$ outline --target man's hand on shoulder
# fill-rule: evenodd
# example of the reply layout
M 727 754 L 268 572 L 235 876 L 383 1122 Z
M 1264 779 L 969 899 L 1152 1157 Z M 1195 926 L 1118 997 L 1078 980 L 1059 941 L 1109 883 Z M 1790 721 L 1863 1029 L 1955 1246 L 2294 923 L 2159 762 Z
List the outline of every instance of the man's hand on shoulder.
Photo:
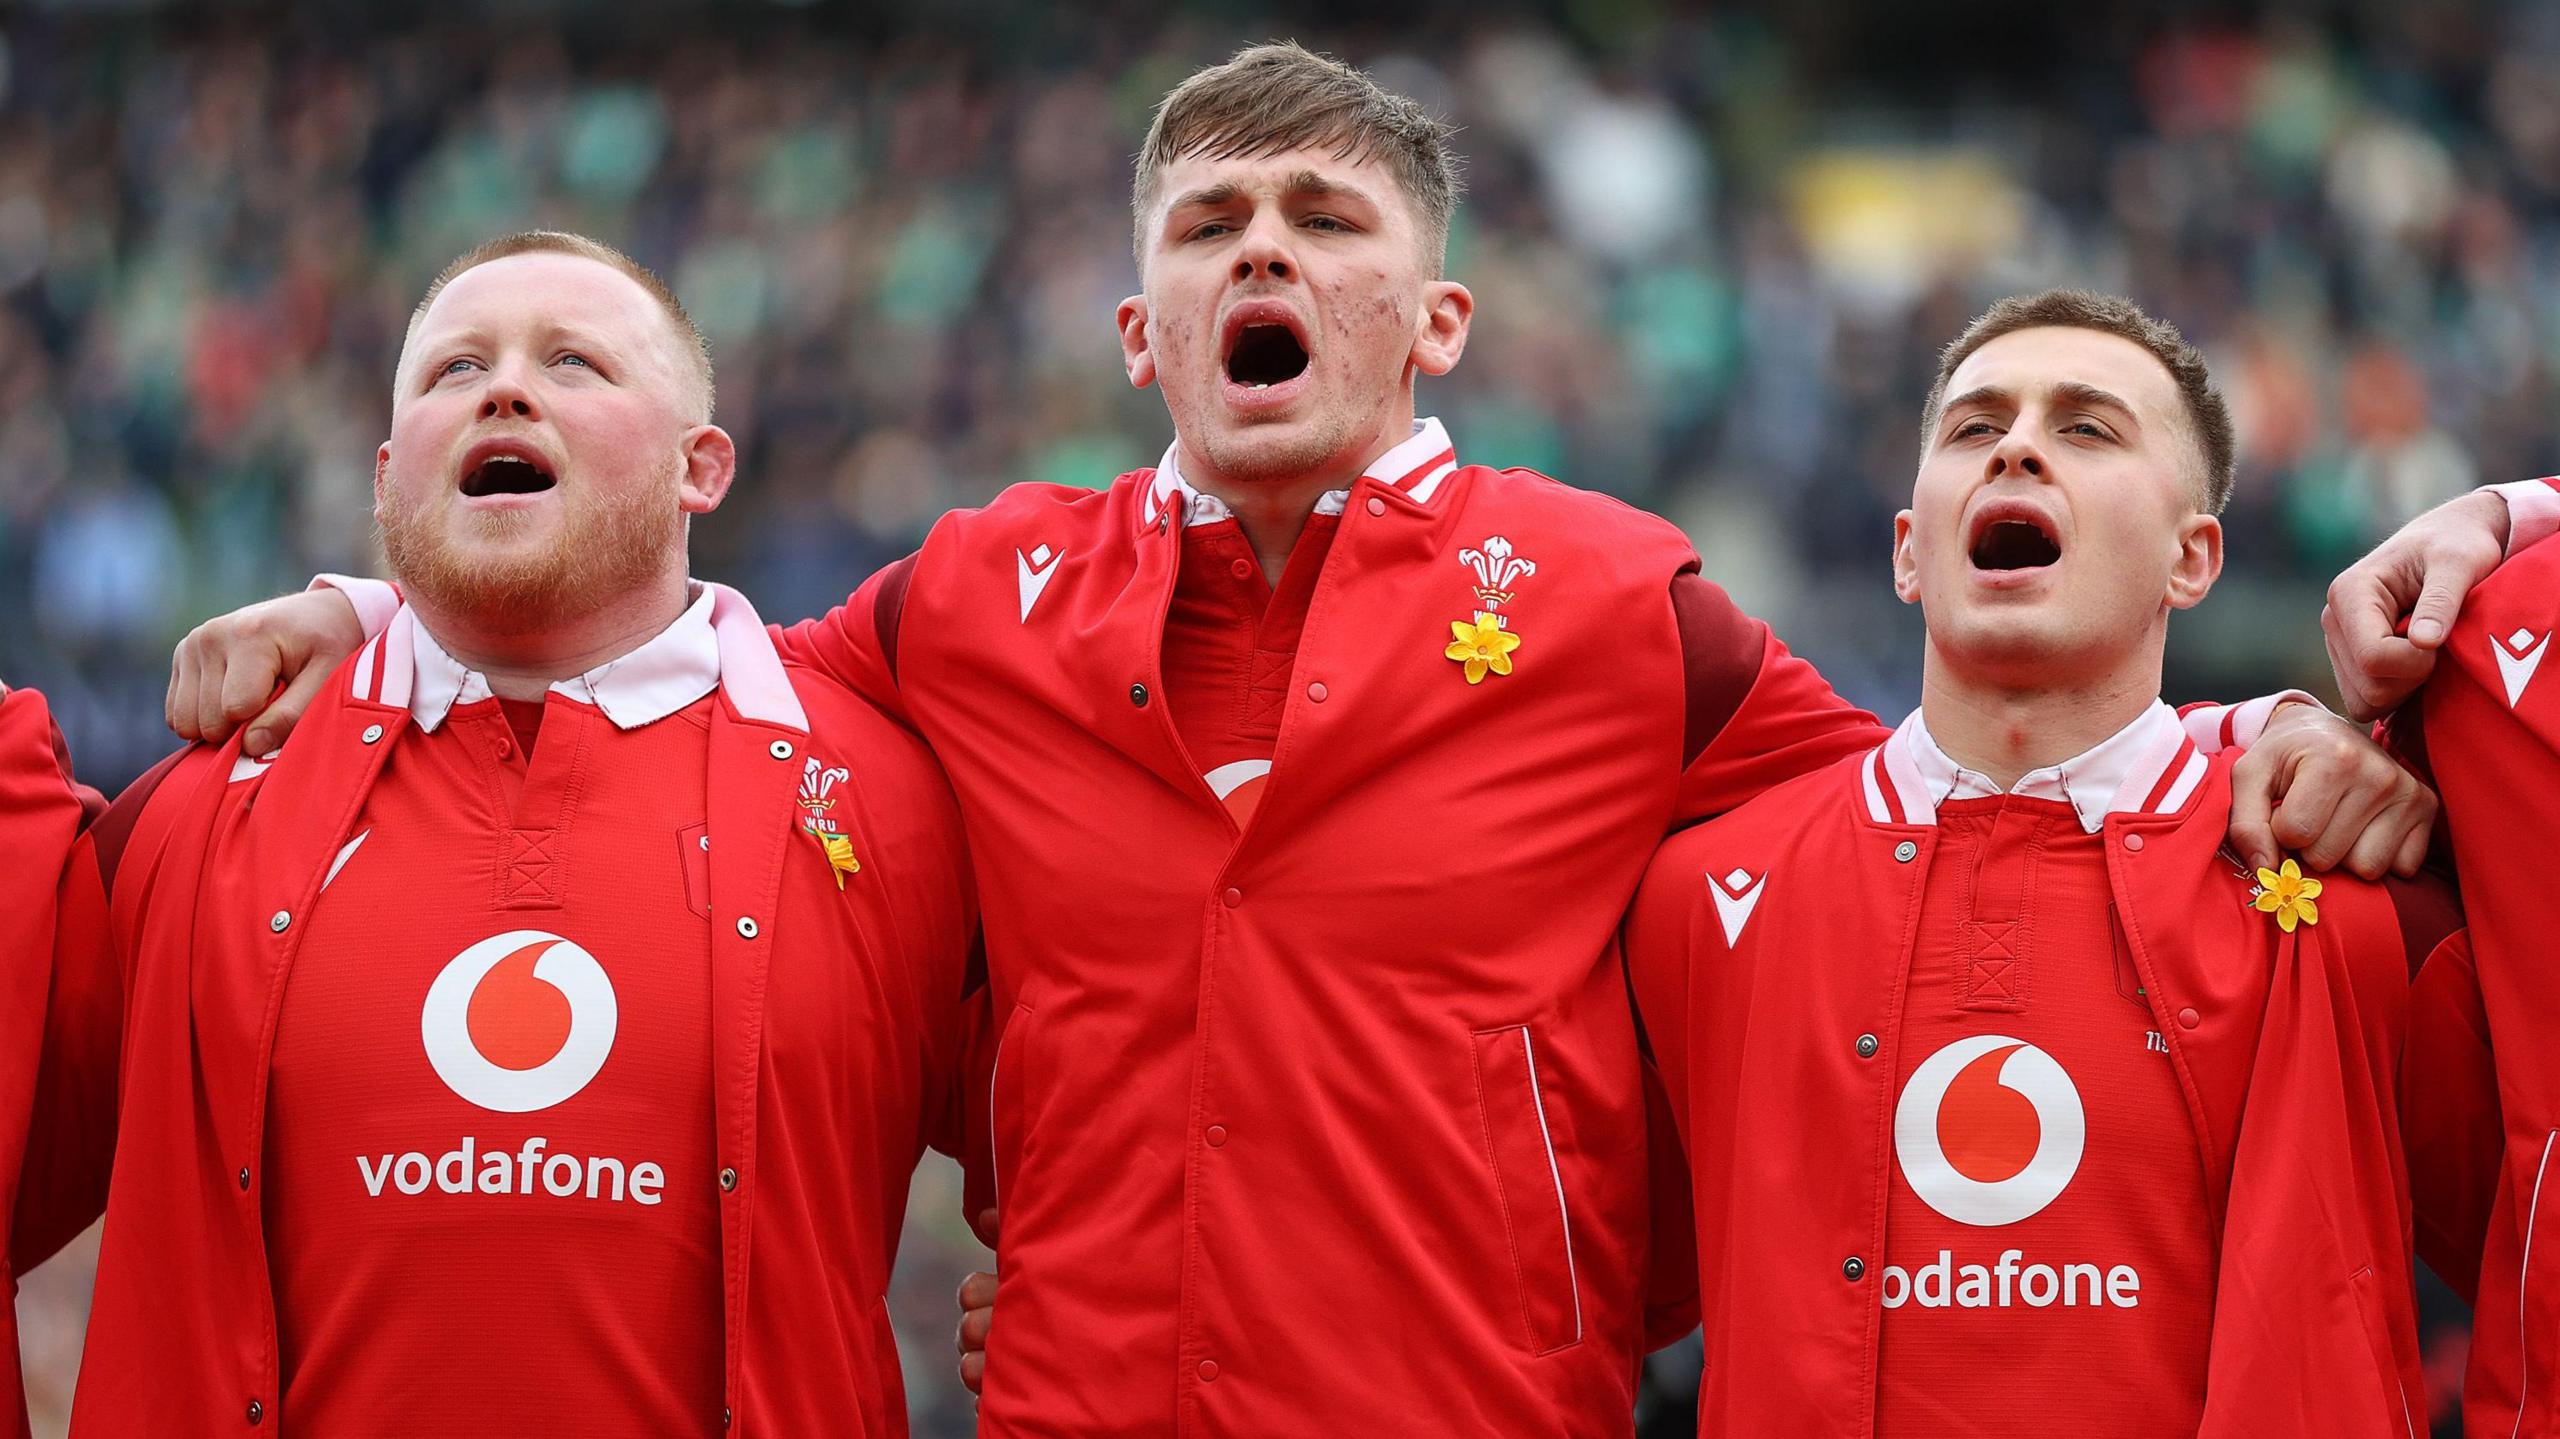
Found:
M 2510 519 L 2507 502 L 2496 493 L 2472 492 L 2420 515 L 2343 573 L 2330 585 L 2322 618 L 2325 644 L 2350 718 L 2368 721 L 2393 711 L 2425 681 L 2469 591 L 2497 568 L 2506 551 Z
M 333 589 L 318 589 L 259 602 L 198 625 L 176 648 L 166 706 L 167 723 L 182 739 L 217 744 L 246 722 L 245 752 L 254 757 L 271 753 L 281 744 L 340 660 L 362 645 L 366 636 L 351 601 Z
M 2258 741 L 2234 766 L 2230 837 L 2234 850 L 2253 868 L 2275 868 L 2284 852 L 2295 852 L 2314 871 L 2344 867 L 2365 879 L 2379 879 L 2387 873 L 2415 876 L 2426 855 L 2438 797 L 2356 726 L 2311 704 L 2288 704 L 2278 709 Z

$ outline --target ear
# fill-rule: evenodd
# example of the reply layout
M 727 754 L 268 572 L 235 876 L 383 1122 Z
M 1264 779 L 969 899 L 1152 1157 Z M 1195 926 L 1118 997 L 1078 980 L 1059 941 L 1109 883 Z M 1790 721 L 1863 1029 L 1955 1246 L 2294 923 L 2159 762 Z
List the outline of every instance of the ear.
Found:
M 2204 599 L 2219 576 L 2223 561 L 2223 534 L 2217 517 L 2196 512 L 2180 525 L 2177 549 L 2164 598 L 2171 609 L 2188 609 Z
M 720 505 L 734 480 L 736 460 L 734 442 L 726 431 L 710 424 L 689 429 L 678 444 L 685 468 L 679 477 L 678 500 L 680 510 L 689 515 L 710 513 Z
M 1892 554 L 1893 581 L 1896 594 L 1906 604 L 1917 603 L 1920 599 L 1918 564 L 1913 546 L 1913 511 L 1906 509 L 1897 513 L 1894 522 L 1894 538 Z
M 1156 368 L 1147 333 L 1148 301 L 1141 293 L 1124 299 L 1117 308 L 1116 319 L 1127 376 L 1134 388 L 1145 388 L 1155 382 Z
M 1465 286 L 1453 281 L 1434 281 L 1425 287 L 1423 305 L 1410 358 L 1415 369 L 1430 376 L 1446 375 L 1458 363 L 1467 339 L 1473 311 L 1473 298 Z
M 390 444 L 386 441 L 378 447 L 373 485 L 375 511 L 378 518 L 381 512 L 387 481 L 387 468 L 391 455 Z

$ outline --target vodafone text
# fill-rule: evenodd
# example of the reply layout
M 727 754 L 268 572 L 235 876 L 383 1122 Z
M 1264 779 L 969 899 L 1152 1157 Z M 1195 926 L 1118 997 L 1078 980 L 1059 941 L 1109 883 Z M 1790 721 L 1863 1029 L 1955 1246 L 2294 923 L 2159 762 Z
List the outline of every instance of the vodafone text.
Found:
M 541 1136 L 528 1137 L 517 1150 L 479 1150 L 476 1138 L 465 1135 L 457 1148 L 432 1158 L 420 1151 L 356 1158 L 368 1195 L 381 1198 L 387 1185 L 406 1195 L 421 1195 L 431 1186 L 447 1194 L 546 1194 L 562 1198 L 581 1197 L 618 1202 L 627 1199 L 649 1207 L 662 1202 L 664 1171 L 656 1162 L 625 1163 L 609 1156 L 580 1157 L 563 1153 L 543 1154 L 550 1141 Z
M 1912 1303 L 1926 1309 L 2014 1307 L 2019 1301 L 2030 1307 L 2139 1307 L 2140 1277 L 2131 1266 L 2117 1265 L 2104 1270 L 2092 1263 L 2041 1264 L 2023 1264 L 2023 1250 L 2003 1249 L 1994 1265 L 1955 1265 L 1951 1251 L 1941 1249 L 1935 1261 L 1920 1267 L 1916 1273 L 1897 1265 L 1886 1266 L 1881 1287 L 1883 1307 L 1891 1311 Z

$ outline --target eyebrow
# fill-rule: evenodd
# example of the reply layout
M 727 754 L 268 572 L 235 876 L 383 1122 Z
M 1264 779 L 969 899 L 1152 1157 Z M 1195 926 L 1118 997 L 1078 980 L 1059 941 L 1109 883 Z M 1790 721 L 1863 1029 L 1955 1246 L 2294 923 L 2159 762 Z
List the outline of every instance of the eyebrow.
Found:
M 2095 408 L 2110 409 L 2130 419 L 2138 419 L 2137 413 L 2129 402 L 2109 391 L 2082 381 L 2066 380 L 2051 385 L 2050 392 L 2054 399 L 2066 407 L 2086 409 Z M 1967 407 L 1996 405 L 2015 405 L 2016 393 L 2004 386 L 1982 385 L 1948 400 L 1941 407 L 1940 418 Z
M 1373 203 L 1368 193 L 1356 185 L 1329 177 L 1311 169 L 1302 169 L 1288 176 L 1281 187 L 1287 196 L 1320 198 L 1337 197 Z M 1245 196 L 1244 186 L 1228 181 L 1187 192 L 1177 197 L 1168 208 L 1168 213 L 1188 208 L 1210 208 L 1232 203 Z

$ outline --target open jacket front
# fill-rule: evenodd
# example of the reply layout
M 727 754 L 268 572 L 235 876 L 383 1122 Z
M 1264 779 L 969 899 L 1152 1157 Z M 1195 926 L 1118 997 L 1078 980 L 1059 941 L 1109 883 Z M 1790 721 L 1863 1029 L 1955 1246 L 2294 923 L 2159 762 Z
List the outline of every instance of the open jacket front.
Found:
M 956 811 L 915 739 L 837 686 L 785 668 L 744 599 L 714 587 L 722 672 L 707 735 L 707 957 L 726 1391 L 702 1414 L 702 1434 L 903 1434 L 904 1406 L 884 1298 L 911 1170 L 923 1143 L 954 1125 L 969 903 Z M 79 1435 L 261 1434 L 289 1430 L 261 1190 L 269 1070 L 288 977 L 374 782 L 401 744 L 432 742 L 411 723 L 405 617 L 343 665 L 272 765 L 243 761 L 237 744 L 186 752 L 159 779 L 112 874 L 112 1001 L 53 1016 L 46 1061 L 62 1095 L 121 1094 L 120 1112 L 48 1117 L 68 1138 L 61 1167 L 102 1166 L 101 1134 L 115 1138 L 105 1242 L 73 1424 Z M 824 855 L 800 833 L 802 768 L 809 752 L 847 759 L 856 776 L 833 813 L 866 868 L 843 890 Z M 479 883 L 481 871 L 458 858 L 454 872 L 418 882 Z M 672 837 L 632 836 L 634 853 L 675 853 Z M 41 1231 L 86 1215 L 34 1216 Z M 594 873 L 579 883 L 632 882 Z
M 1787 786 L 1665 845 L 1629 920 L 1629 953 L 1646 1031 L 1667 1080 L 1693 1175 L 1706 1353 L 1700 1432 L 1850 1439 L 1875 1432 L 1887 1205 L 1893 1165 L 1898 1043 L 1924 885 L 1938 840 L 1929 812 L 1899 803 L 1881 749 Z M 2101 832 L 2115 915 L 2182 1094 L 2200 1155 L 2218 1259 L 2202 1434 L 2218 1439 L 2409 1435 L 2423 1430 L 2409 1258 L 2409 1201 L 2393 1100 L 2409 968 L 2390 898 L 2374 887 L 2331 880 L 2318 923 L 2287 932 L 2248 904 L 2251 883 L 2225 853 L 2230 756 L 2199 756 L 2190 745 L 2169 759 L 2152 805 L 2106 815 Z M 1737 870 L 1762 879 L 1739 939 L 1728 939 L 1712 886 Z

